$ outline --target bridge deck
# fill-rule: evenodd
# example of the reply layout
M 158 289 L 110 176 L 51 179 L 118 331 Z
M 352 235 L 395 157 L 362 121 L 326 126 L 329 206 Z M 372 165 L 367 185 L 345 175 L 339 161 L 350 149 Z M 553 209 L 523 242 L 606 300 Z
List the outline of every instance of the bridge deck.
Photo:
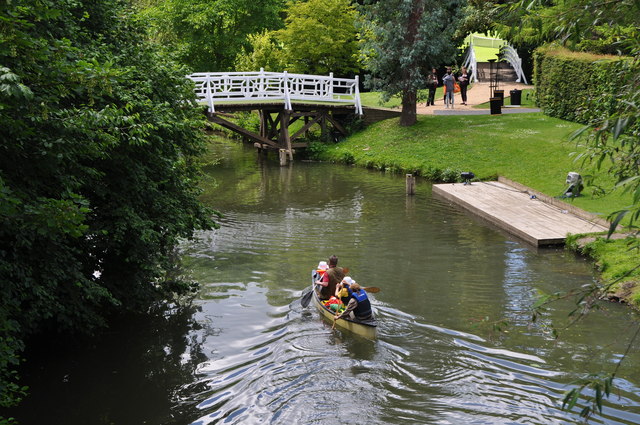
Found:
M 460 205 L 505 230 L 536 246 L 564 244 L 567 234 L 598 232 L 609 230 L 606 226 L 588 220 L 575 214 L 577 209 L 566 204 L 566 210 L 561 204 L 555 205 L 545 202 L 538 197 L 532 199 L 530 194 L 525 191 L 503 183 L 495 182 L 476 182 L 466 185 L 461 183 L 453 184 L 439 184 L 433 186 L 433 193 Z

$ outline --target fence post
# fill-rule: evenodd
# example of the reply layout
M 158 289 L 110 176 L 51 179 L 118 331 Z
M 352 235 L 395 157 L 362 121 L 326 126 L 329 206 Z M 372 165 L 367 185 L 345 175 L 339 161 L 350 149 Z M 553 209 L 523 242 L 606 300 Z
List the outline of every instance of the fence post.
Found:
M 287 71 L 283 71 L 283 85 L 284 93 L 285 109 L 291 111 L 292 109 L 290 98 L 288 83 L 288 75 Z
M 265 79 L 264 72 L 264 68 L 262 67 L 260 68 L 259 85 L 259 92 L 258 97 L 264 97 L 264 77 Z
M 211 80 L 211 76 L 208 74 L 206 78 L 207 89 L 206 94 L 207 92 L 207 100 L 209 108 L 209 112 L 214 113 L 215 111 L 213 101 L 211 85 L 212 84 Z
M 334 82 L 333 78 L 334 76 L 333 72 L 330 72 L 329 77 L 329 84 L 327 96 L 330 99 L 328 100 L 333 100 L 334 90 Z
M 411 174 L 406 174 L 406 194 L 409 195 L 414 195 L 415 193 L 415 177 Z
M 356 113 L 361 116 L 363 115 L 363 111 L 361 102 L 360 98 L 359 87 L 359 77 L 357 74 L 355 77 L 355 105 Z

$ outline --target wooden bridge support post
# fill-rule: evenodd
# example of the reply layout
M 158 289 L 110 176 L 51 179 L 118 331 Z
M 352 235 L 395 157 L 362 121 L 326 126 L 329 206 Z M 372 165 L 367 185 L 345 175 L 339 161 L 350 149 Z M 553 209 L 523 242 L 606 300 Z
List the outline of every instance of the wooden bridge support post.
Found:
M 287 164 L 287 151 L 284 149 L 279 149 L 279 158 L 280 166 L 286 166 Z
M 415 193 L 415 177 L 411 174 L 406 174 L 406 194 L 409 195 L 414 195 Z
M 280 134 L 279 141 L 281 145 L 285 147 L 288 154 L 290 160 L 293 160 L 293 153 L 291 143 L 291 139 L 289 131 L 289 126 L 291 115 L 291 111 L 283 110 L 280 115 Z
M 320 123 L 321 129 L 321 140 L 325 142 L 329 142 L 329 135 L 327 125 L 327 117 L 326 119 L 327 112 L 322 110 L 321 115 Z
M 268 124 L 266 116 L 266 112 L 260 108 L 259 112 L 260 122 L 260 135 L 264 137 L 268 137 Z

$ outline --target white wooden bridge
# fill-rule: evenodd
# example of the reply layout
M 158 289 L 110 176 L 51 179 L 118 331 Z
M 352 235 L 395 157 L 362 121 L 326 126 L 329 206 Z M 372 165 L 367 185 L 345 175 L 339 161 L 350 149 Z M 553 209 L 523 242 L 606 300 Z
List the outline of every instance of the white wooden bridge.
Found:
M 223 72 L 195 73 L 188 76 L 196 85 L 196 95 L 207 104 L 210 112 L 215 112 L 217 105 L 233 102 L 249 102 L 282 101 L 286 110 L 293 111 L 293 102 L 327 102 L 336 104 L 353 105 L 358 116 L 363 114 L 359 91 L 359 79 L 357 75 L 354 79 L 340 78 L 335 78 L 332 73 L 328 76 L 296 74 L 286 72 L 266 72 L 262 69 L 258 72 Z
M 294 142 L 307 134 L 313 125 L 320 125 L 323 140 L 330 139 L 330 126 L 333 134 L 347 135 L 345 122 L 355 116 L 363 116 L 363 109 L 360 99 L 358 76 L 352 79 L 334 77 L 332 73 L 328 76 L 268 72 L 262 69 L 258 72 L 220 72 L 196 73 L 186 76 L 194 82 L 196 95 L 208 107 L 207 116 L 209 120 L 235 132 L 252 141 L 259 150 L 279 150 L 292 160 L 295 147 L 306 147 L 307 142 Z M 260 133 L 258 134 L 227 119 L 235 112 L 248 111 L 257 110 L 260 115 Z M 300 118 L 304 119 L 304 125 L 293 134 L 289 133 L 289 126 Z

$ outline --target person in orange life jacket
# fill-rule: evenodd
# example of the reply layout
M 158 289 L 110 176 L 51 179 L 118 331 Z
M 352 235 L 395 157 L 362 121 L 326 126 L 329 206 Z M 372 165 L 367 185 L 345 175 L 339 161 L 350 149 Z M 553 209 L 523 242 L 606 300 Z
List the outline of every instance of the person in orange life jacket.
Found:
M 373 317 L 371 305 L 365 290 L 361 288 L 358 283 L 351 284 L 349 289 L 350 297 L 349 301 L 344 312 L 334 316 L 334 321 L 344 317 L 349 316 L 352 311 L 355 319 L 360 321 L 371 320 Z
M 321 279 L 317 280 L 316 283 L 321 286 L 319 296 L 323 300 L 327 300 L 335 294 L 336 286 L 344 278 L 345 274 L 342 268 L 337 266 L 338 262 L 337 256 L 333 255 L 329 258 L 329 269 L 324 274 Z
M 326 261 L 320 261 L 317 267 L 313 272 L 313 280 L 316 281 L 322 278 L 328 268 L 328 265 Z
M 349 288 L 351 284 L 356 283 L 351 277 L 347 276 L 336 286 L 335 296 L 339 299 L 346 305 L 349 301 Z

